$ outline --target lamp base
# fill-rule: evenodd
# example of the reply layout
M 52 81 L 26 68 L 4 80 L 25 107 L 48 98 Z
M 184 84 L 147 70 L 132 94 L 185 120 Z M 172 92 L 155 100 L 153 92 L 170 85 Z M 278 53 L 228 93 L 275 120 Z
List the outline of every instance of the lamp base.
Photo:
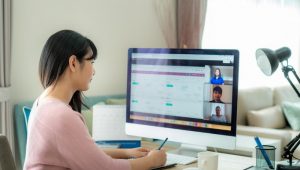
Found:
M 299 165 L 295 165 L 289 166 L 291 165 L 286 165 L 278 164 L 276 169 L 279 170 L 300 170 L 300 166 Z

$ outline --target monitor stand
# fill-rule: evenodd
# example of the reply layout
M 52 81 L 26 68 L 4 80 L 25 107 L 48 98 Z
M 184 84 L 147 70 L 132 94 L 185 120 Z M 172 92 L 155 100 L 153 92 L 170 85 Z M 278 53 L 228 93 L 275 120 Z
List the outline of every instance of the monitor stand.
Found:
M 168 151 L 169 153 L 173 153 L 175 154 L 189 156 L 193 157 L 197 157 L 197 154 L 200 152 L 207 151 L 207 148 L 202 146 L 197 145 L 185 144 L 181 144 L 179 148 L 177 149 Z

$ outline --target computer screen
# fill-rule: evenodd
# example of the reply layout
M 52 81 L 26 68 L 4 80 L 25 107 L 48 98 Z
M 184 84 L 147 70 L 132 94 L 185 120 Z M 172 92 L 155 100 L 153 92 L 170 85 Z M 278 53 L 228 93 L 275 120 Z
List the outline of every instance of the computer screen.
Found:
M 212 49 L 188 49 L 144 48 L 130 48 L 128 52 L 127 95 L 126 122 L 126 133 L 130 135 L 160 139 L 170 138 L 168 140 L 184 143 L 205 146 L 227 148 L 231 149 L 235 148 L 237 108 L 238 76 L 239 52 L 236 50 Z

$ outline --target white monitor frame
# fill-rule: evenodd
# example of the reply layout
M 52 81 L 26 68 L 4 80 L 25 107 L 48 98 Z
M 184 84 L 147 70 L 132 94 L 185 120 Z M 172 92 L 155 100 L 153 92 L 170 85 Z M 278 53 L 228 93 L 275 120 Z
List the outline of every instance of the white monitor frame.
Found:
M 179 142 L 185 144 L 197 145 L 207 147 L 215 147 L 227 149 L 235 149 L 236 145 L 236 131 L 237 105 L 238 73 L 239 52 L 236 50 L 216 50 L 194 49 L 139 49 L 135 48 L 133 49 L 129 49 L 128 58 L 129 56 L 128 69 L 127 96 L 127 100 L 126 121 L 125 128 L 126 134 L 134 136 L 144 137 L 158 139 L 164 139 L 168 137 L 170 141 Z M 152 58 L 151 53 L 156 53 L 163 54 L 157 58 L 164 57 L 164 53 L 168 54 L 169 51 L 184 55 L 187 54 L 196 54 L 190 60 L 197 59 L 197 53 L 201 54 L 206 60 L 216 60 L 209 55 L 214 55 L 223 57 L 221 60 L 225 61 L 231 64 L 233 61 L 226 59 L 231 58 L 227 56 L 234 56 L 234 69 L 233 88 L 232 90 L 234 94 L 232 106 L 232 111 L 233 117 L 231 123 L 230 133 L 218 132 L 209 132 L 198 131 L 186 129 L 171 128 L 170 126 L 160 126 L 135 123 L 135 121 L 129 121 L 130 117 L 130 97 L 131 93 L 130 89 L 131 84 L 130 80 L 131 68 L 131 59 L 136 57 L 130 54 L 140 52 L 145 53 L 149 52 L 149 57 Z
M 207 147 L 205 146 L 214 147 L 228 149 L 235 149 L 236 145 L 236 136 L 227 136 L 215 134 L 199 132 L 182 130 L 178 129 L 174 129 L 163 127 L 150 126 L 146 125 L 136 124 L 130 123 L 126 123 L 125 130 L 128 135 L 150 138 L 151 138 L 164 140 L 167 136 L 170 141 L 179 142 L 185 144 L 197 145 Z

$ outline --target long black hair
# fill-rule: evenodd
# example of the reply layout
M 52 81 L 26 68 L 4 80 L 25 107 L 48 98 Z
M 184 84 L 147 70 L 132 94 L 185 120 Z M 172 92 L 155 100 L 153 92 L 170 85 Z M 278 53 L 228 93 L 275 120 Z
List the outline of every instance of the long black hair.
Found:
M 97 58 L 97 49 L 93 42 L 89 39 L 74 31 L 70 30 L 63 30 L 57 32 L 50 37 L 49 38 L 43 48 L 39 63 L 39 73 L 40 81 L 45 89 L 51 85 L 55 85 L 60 76 L 62 75 L 69 63 L 69 56 L 75 55 L 80 64 L 84 59 L 83 57 L 88 53 L 89 47 L 93 52 L 93 56 L 88 60 L 93 60 Z M 76 91 L 73 95 L 69 104 L 72 108 L 72 109 L 76 111 L 81 112 L 82 105 L 87 107 L 83 102 L 82 95 L 82 91 Z
M 214 74 L 215 79 L 217 77 L 216 74 L 215 73 L 217 69 L 219 72 L 219 76 L 218 77 L 222 77 L 222 74 L 220 68 L 216 68 Z

